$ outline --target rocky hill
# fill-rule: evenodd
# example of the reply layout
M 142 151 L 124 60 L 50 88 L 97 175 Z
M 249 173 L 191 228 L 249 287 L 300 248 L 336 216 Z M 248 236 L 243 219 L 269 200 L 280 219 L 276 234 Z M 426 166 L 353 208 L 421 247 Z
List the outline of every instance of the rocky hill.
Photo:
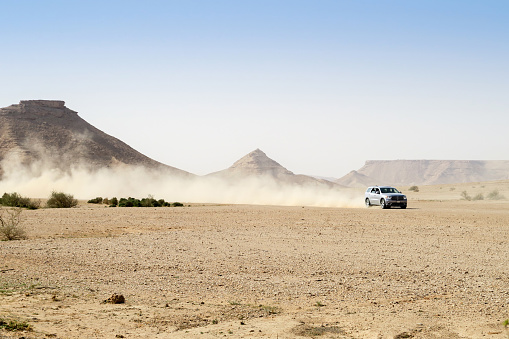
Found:
M 353 170 L 346 175 L 336 180 L 334 180 L 335 183 L 348 187 L 364 187 L 374 185 L 377 183 L 377 179 L 372 178 L 365 175 L 354 170 Z
M 272 179 L 279 182 L 290 184 L 310 185 L 331 187 L 342 187 L 341 185 L 333 183 L 329 181 L 315 178 L 305 175 L 295 174 L 267 156 L 264 152 L 259 149 L 256 149 L 240 159 L 227 169 L 209 174 L 208 176 L 213 176 L 220 177 L 227 180 L 239 180 L 256 177 L 257 178 L 263 177 Z
M 44 163 L 45 167 L 67 170 L 72 166 L 81 165 L 91 170 L 122 165 L 132 165 L 167 171 L 173 174 L 189 176 L 189 173 L 160 163 L 136 151 L 123 142 L 103 132 L 86 122 L 75 112 L 66 107 L 64 101 L 38 100 L 26 100 L 8 107 L 0 109 L 0 162 L 8 158 L 25 165 L 30 165 L 36 163 Z
M 509 161 L 505 160 L 495 161 L 467 160 L 372 160 L 366 162 L 362 168 L 356 171 L 353 171 L 334 182 L 350 187 L 367 186 L 376 184 L 401 185 L 427 185 L 474 182 L 501 180 L 509 179 Z

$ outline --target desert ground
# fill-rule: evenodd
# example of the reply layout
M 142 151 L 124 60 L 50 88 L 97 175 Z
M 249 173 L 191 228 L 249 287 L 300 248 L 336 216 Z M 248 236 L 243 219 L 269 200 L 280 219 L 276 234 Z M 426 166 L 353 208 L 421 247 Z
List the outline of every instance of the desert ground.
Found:
M 82 202 L 77 208 L 25 210 L 22 223 L 30 237 L 26 240 L 0 242 L 0 318 L 29 323 L 32 331 L 11 332 L 1 329 L 0 338 L 394 338 L 509 338 L 504 322 L 509 318 L 509 181 L 420 187 L 418 193 L 402 188 L 409 197 L 408 209 L 353 208 L 291 207 L 243 205 L 188 204 L 184 207 L 147 208 L 114 208 Z M 467 191 L 472 197 L 480 192 L 485 194 L 498 188 L 506 199 L 468 201 L 460 199 L 460 192 Z M 126 303 L 116 304 L 103 302 L 115 293 L 124 295 Z M 363 189 L 358 189 L 359 199 L 363 199 Z

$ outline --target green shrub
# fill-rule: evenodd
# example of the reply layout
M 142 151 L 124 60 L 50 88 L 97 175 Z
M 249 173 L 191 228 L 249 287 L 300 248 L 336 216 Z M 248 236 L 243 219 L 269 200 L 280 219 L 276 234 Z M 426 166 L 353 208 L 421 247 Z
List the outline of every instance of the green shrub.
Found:
M 127 200 L 126 198 L 120 198 L 118 205 L 119 207 L 129 207 L 127 206 L 126 206 Z
M 172 205 L 163 199 L 161 199 L 157 200 L 153 198 L 154 197 L 150 195 L 146 198 L 143 198 L 141 201 L 141 207 L 168 207 Z
M 165 207 L 170 207 L 171 205 L 171 203 L 167 202 L 163 199 L 162 199 L 158 200 L 158 201 L 160 205 L 160 206 Z
M 0 197 L 0 205 L 8 206 L 13 207 L 18 207 L 30 209 L 38 209 L 40 206 L 40 201 L 38 200 L 33 200 L 27 197 L 23 197 L 19 194 L 15 192 L 13 193 L 4 193 L 2 197 L 1 199 Z
M 121 207 L 140 207 L 141 205 L 141 201 L 138 199 L 130 197 L 126 198 L 121 198 L 119 201 L 118 206 Z
M 0 239 L 9 241 L 10 240 L 17 240 L 26 239 L 27 237 L 26 233 L 23 227 L 20 225 L 21 221 L 22 208 L 6 209 L 1 208 L 0 211 Z
M 150 195 L 146 198 L 141 199 L 140 207 L 159 207 L 161 206 L 160 203 L 151 196 Z
M 97 197 L 93 199 L 91 199 L 86 203 L 98 204 L 102 204 L 103 202 L 103 198 L 101 197 Z
M 17 205 L 24 204 L 28 198 L 24 198 L 19 194 L 15 192 L 13 193 L 4 193 L 1 199 L 1 204 L 5 206 L 18 207 L 20 207 Z
M 62 193 L 64 192 L 60 192 L 52 191 L 51 195 L 46 204 L 48 208 L 69 208 L 77 206 L 78 202 L 76 199 L 74 199 L 73 195 Z
M 118 199 L 115 197 L 113 197 L 109 202 L 109 206 L 112 207 L 117 207 L 119 203 Z
M 419 192 L 419 190 L 418 186 L 411 186 L 409 189 L 409 191 Z
M 109 206 L 114 207 L 118 206 L 119 207 L 179 207 L 184 206 L 182 203 L 178 202 L 171 203 L 167 202 L 163 199 L 158 199 L 160 200 L 155 199 L 151 194 L 146 198 L 138 199 L 133 197 L 123 198 L 118 199 L 115 197 L 109 200 Z M 102 201 L 106 203 L 107 198 Z

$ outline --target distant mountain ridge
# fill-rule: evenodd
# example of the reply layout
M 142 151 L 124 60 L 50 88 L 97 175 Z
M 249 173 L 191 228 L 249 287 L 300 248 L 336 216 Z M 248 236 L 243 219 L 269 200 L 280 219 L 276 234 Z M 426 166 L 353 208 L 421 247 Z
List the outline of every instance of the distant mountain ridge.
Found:
M 346 186 L 353 187 L 366 186 L 378 184 L 397 185 L 429 185 L 474 182 L 501 180 L 509 179 L 509 160 L 437 160 L 368 160 L 361 169 L 351 172 L 335 181 L 335 182 Z
M 40 171 L 51 169 L 68 170 L 74 166 L 84 166 L 90 170 L 96 170 L 121 166 L 141 166 L 174 176 L 196 177 L 194 174 L 163 164 L 140 153 L 118 139 L 99 130 L 78 116 L 78 113 L 66 107 L 64 101 L 54 100 L 23 100 L 16 104 L 0 109 L 0 166 L 5 165 L 7 160 L 12 160 L 22 165 L 37 169 L 33 164 L 46 165 Z M 262 150 L 256 149 L 240 159 L 227 169 L 207 175 L 207 177 L 219 177 L 226 180 L 238 182 L 246 178 L 261 177 L 270 178 L 280 183 L 317 186 L 333 188 L 350 187 L 363 187 L 376 184 L 403 185 L 425 185 L 504 180 L 509 180 L 509 160 L 492 161 L 472 160 L 370 160 L 361 168 L 333 181 L 301 174 L 295 174 L 267 156 Z M 4 173 L 4 168 L 0 167 L 0 179 Z
M 123 142 L 99 130 L 78 116 L 78 113 L 67 108 L 64 101 L 48 100 L 24 100 L 5 108 L 0 108 L 0 162 L 8 156 L 15 156 L 21 164 L 29 165 L 39 161 L 65 171 L 75 165 L 85 166 L 91 170 L 122 165 L 143 166 L 147 168 L 170 172 L 176 175 L 190 175 L 190 173 L 165 165 L 150 158 L 133 149 Z

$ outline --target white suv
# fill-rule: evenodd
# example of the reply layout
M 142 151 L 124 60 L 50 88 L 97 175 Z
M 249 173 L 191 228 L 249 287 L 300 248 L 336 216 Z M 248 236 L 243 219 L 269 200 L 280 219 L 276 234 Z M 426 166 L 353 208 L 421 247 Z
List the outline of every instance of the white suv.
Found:
M 390 186 L 371 186 L 366 190 L 365 195 L 365 203 L 367 207 L 374 205 L 380 205 L 382 209 L 390 208 L 393 206 L 398 206 L 404 210 L 407 206 L 407 197 L 395 188 Z

